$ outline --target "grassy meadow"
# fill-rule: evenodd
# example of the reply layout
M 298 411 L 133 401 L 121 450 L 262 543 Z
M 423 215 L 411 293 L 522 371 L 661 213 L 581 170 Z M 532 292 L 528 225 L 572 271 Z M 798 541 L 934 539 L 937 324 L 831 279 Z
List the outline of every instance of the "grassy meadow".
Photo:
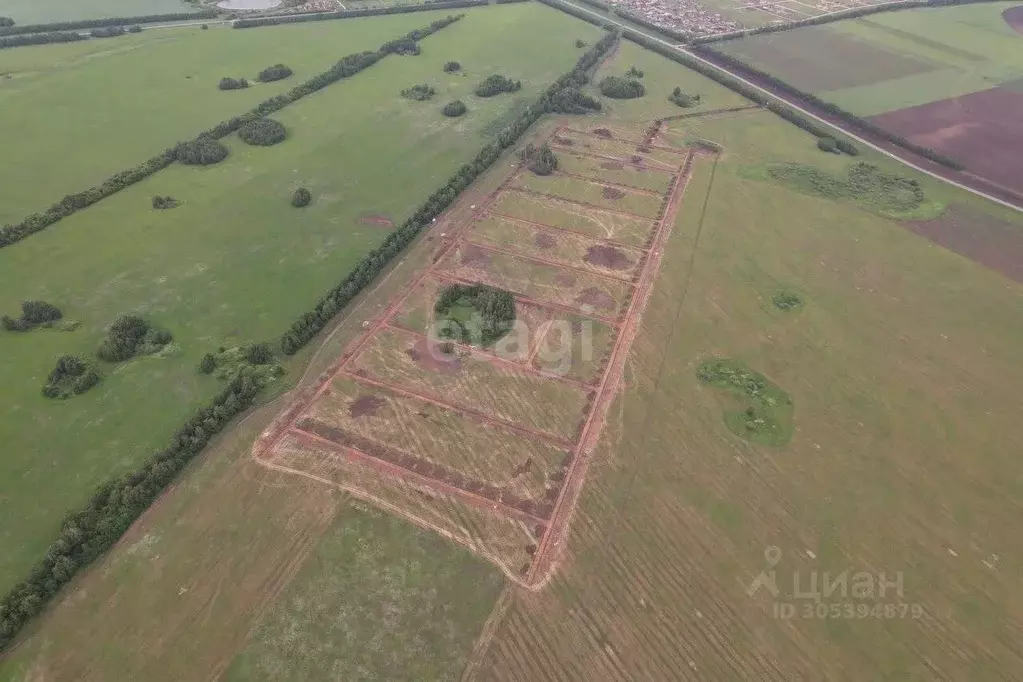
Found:
M 258 340 L 273 340 L 389 231 L 387 227 L 359 222 L 367 216 L 387 216 L 398 224 L 498 129 L 508 110 L 530 99 L 577 60 L 574 36 L 593 36 L 596 31 L 544 6 L 525 4 L 481 9 L 424 41 L 420 57 L 388 57 L 364 72 L 306 98 L 274 116 L 288 128 L 290 138 L 275 147 L 249 147 L 233 136 L 226 141 L 232 154 L 221 164 L 204 168 L 175 165 L 11 247 L 0 250 L 0 312 L 15 313 L 20 300 L 41 299 L 56 304 L 81 325 L 74 333 L 40 330 L 25 334 L 0 333 L 0 355 L 18 360 L 0 365 L 0 382 L 6 389 L 0 432 L 9 454 L 0 465 L 0 550 L 0 590 L 13 583 L 44 550 L 66 510 L 81 506 L 98 483 L 128 469 L 164 443 L 187 416 L 220 388 L 216 379 L 199 375 L 195 367 L 204 352 Z M 140 313 L 175 334 L 174 346 L 166 356 L 103 366 L 104 381 L 89 393 L 62 403 L 44 399 L 39 391 L 58 354 L 93 354 L 107 326 L 121 313 Z M 308 41 L 329 25 L 352 38 L 336 56 L 379 44 L 437 17 L 430 13 L 383 18 L 381 30 L 372 18 L 235 32 L 272 40 L 276 34 L 309 28 Z M 479 79 L 498 70 L 523 81 L 521 92 L 479 101 L 470 93 Z M 438 83 L 438 96 L 431 102 L 410 102 L 399 97 L 398 90 L 426 79 Z M 472 112 L 455 121 L 439 115 L 439 103 L 457 96 L 469 102 Z M 313 191 L 313 204 L 299 211 L 289 206 L 291 192 L 301 184 Z M 174 196 L 181 204 L 173 210 L 153 211 L 149 199 L 156 194 Z M 448 59 L 461 61 L 468 76 L 445 76 L 440 68 Z M 215 95 L 229 98 L 238 93 L 215 90 L 220 69 L 207 77 Z M 180 43 L 181 59 L 187 60 L 191 42 Z M 277 60 L 264 54 L 260 64 Z
M 32 24 L 114 17 L 124 17 L 198 11 L 200 5 L 182 0 L 79 0 L 75 2 L 68 2 L 64 0 L 5 0 L 0 9 L 0 15 L 12 17 L 18 24 Z

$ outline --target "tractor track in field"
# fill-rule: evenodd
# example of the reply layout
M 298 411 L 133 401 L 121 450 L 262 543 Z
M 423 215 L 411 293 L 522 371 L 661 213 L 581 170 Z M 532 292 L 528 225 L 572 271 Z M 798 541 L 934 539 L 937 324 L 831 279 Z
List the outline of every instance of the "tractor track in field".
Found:
M 569 203 L 590 209 L 597 208 L 604 212 L 621 215 L 626 217 L 654 222 L 655 218 L 617 209 L 601 207 L 581 200 L 570 199 L 556 195 L 536 191 L 521 187 L 510 187 L 506 190 L 554 200 Z
M 675 178 L 646 261 L 609 359 L 573 454 L 571 463 L 551 514 L 551 520 L 539 544 L 526 579 L 534 590 L 543 587 L 553 574 L 558 552 L 565 545 L 573 515 L 582 491 L 588 469 L 611 405 L 621 385 L 629 352 L 639 330 L 639 322 L 653 289 L 665 247 L 691 176 L 694 152 L 689 149 L 682 168 Z
M 600 159 L 605 161 L 628 165 L 632 164 L 632 155 L 613 156 L 607 153 L 600 153 L 585 149 L 580 149 L 571 145 L 559 143 L 553 137 L 548 143 L 552 148 L 563 152 L 585 157 Z M 645 157 L 641 167 L 644 172 L 656 172 L 670 174 L 676 171 L 677 167 L 665 162 Z
M 498 253 L 515 258 L 562 269 L 572 270 L 584 274 L 623 283 L 629 286 L 633 286 L 633 278 L 617 276 L 607 272 L 576 265 L 563 261 L 559 261 L 531 254 L 526 254 L 501 247 L 471 241 L 468 235 L 463 242 L 483 250 Z
M 569 228 L 560 227 L 508 215 L 491 211 L 490 215 L 494 217 L 524 224 L 539 228 L 554 230 L 571 234 L 587 239 L 607 245 L 636 251 L 645 252 L 646 248 L 643 246 L 626 244 L 612 239 L 594 236 L 582 231 Z M 651 223 L 657 222 L 652 219 L 649 219 Z
M 588 176 L 580 174 L 567 172 L 558 170 L 553 175 L 571 178 L 603 186 L 624 190 L 630 192 L 652 196 L 663 197 L 665 193 L 649 189 L 626 184 L 608 181 L 592 176 Z

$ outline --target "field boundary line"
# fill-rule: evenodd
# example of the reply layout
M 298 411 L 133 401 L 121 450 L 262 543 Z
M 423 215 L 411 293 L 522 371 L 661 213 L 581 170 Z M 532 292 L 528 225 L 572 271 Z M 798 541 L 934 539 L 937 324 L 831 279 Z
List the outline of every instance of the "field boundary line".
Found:
M 637 152 L 639 147 L 645 147 L 671 153 L 679 156 L 683 161 L 688 151 L 640 141 L 619 137 L 612 137 L 608 138 L 590 131 L 579 130 L 568 126 L 563 126 L 559 130 L 571 133 L 593 137 L 597 139 L 620 142 L 637 147 Z
M 647 247 L 631 245 L 608 238 L 594 236 L 578 230 L 539 222 L 490 211 L 489 215 L 498 218 L 521 223 L 539 228 L 548 228 L 574 235 L 597 242 L 603 243 L 607 245 L 628 249 L 645 253 Z
M 482 627 L 460 677 L 460 682 L 471 682 L 476 679 L 484 664 L 484 657 L 489 648 L 491 643 L 513 602 L 510 588 L 505 587 L 501 592 L 489 617 Z
M 587 150 L 581 150 L 573 146 L 560 144 L 553 139 L 547 143 L 554 149 L 582 156 L 603 159 L 607 161 L 625 164 L 631 163 L 631 159 L 624 156 L 612 156 Z M 655 159 L 644 158 L 644 170 L 648 172 L 653 171 L 662 173 L 671 174 L 677 170 L 677 168 Z
M 588 208 L 601 210 L 608 213 L 616 214 L 631 218 L 644 219 L 656 224 L 656 218 L 651 217 L 617 209 L 606 208 L 583 201 L 566 198 L 561 196 L 537 191 L 521 187 L 508 187 L 506 191 L 512 191 L 539 197 L 557 200 Z
M 605 186 L 645 195 L 663 197 L 663 193 L 657 191 L 626 184 L 606 181 L 596 177 L 562 171 L 559 170 L 554 173 L 560 176 L 567 177 Z
M 464 243 L 486 251 L 490 251 L 511 257 L 557 268 L 571 270 L 633 286 L 633 278 L 620 277 L 609 273 L 590 269 L 561 261 L 557 261 L 496 246 L 475 242 L 467 237 Z

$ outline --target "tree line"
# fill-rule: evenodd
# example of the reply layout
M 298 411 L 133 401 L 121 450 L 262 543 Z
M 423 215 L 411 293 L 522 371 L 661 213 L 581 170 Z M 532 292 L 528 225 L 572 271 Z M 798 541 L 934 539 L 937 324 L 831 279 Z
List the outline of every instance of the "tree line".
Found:
M 421 4 L 354 10 L 341 10 L 328 13 L 285 15 L 245 19 L 240 19 L 233 22 L 232 29 L 242 29 L 286 24 L 334 20 L 374 16 L 430 11 L 441 9 L 453 9 L 480 6 L 488 4 L 487 0 L 443 0 L 445 1 Z
M 197 12 L 145 15 L 129 17 L 117 17 L 16 26 L 12 24 L 5 26 L 0 22 L 0 36 L 7 36 L 37 33 L 46 33 L 66 31 L 73 31 L 110 26 L 128 26 L 137 24 L 206 19 L 216 18 L 220 13 L 216 10 L 204 10 Z
M 10 48 L 33 45 L 73 42 L 87 39 L 87 36 L 81 34 L 76 32 L 54 32 L 50 33 L 41 33 L 25 35 L 17 35 L 5 37 L 0 37 L 0 49 Z
M 0 229 L 0 248 L 10 245 L 57 222 L 62 219 L 146 178 L 174 162 L 181 152 L 182 158 L 198 158 L 194 153 L 197 148 L 214 149 L 205 140 L 215 141 L 236 131 L 244 125 L 279 110 L 300 99 L 342 79 L 347 78 L 374 64 L 388 53 L 367 51 L 346 56 L 328 69 L 285 93 L 279 94 L 261 103 L 246 113 L 223 122 L 197 136 L 193 141 L 177 144 L 134 168 L 119 172 L 98 186 L 63 198 L 44 212 L 30 215 L 19 223 L 7 225 Z M 435 21 L 423 28 L 412 31 L 404 37 L 420 40 L 460 19 L 464 15 L 453 15 Z

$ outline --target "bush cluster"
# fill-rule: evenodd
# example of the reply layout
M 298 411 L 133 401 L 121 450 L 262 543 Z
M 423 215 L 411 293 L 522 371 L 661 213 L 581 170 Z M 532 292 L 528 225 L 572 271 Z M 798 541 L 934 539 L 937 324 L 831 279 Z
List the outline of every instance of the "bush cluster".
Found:
M 298 351 L 326 326 L 331 319 L 368 285 L 388 264 L 392 259 L 414 240 L 421 230 L 451 205 L 457 196 L 498 159 L 503 150 L 513 146 L 522 134 L 545 113 L 555 111 L 553 103 L 565 89 L 578 88 L 589 82 L 589 72 L 616 42 L 619 35 L 609 32 L 579 59 L 574 69 L 551 84 L 536 102 L 528 107 L 508 126 L 497 135 L 496 141 L 486 144 L 471 162 L 462 166 L 443 187 L 434 192 L 420 208 L 384 240 L 383 244 L 363 257 L 340 283 L 328 291 L 311 310 L 296 320 L 280 339 L 280 347 L 285 354 L 292 355 Z
M 215 18 L 219 13 L 215 10 L 205 10 L 200 12 L 182 13 L 177 13 L 106 18 L 16 26 L 12 24 L 5 27 L 0 23 L 0 36 L 40 33 L 46 33 L 60 31 L 76 31 L 98 27 L 119 26 L 127 26 L 137 24 Z
M 139 25 L 133 25 L 128 28 L 128 32 L 131 33 L 135 34 L 140 33 L 143 31 L 142 27 Z
M 667 99 L 682 108 L 691 108 L 697 106 L 700 102 L 701 98 L 699 94 L 694 95 L 690 95 L 683 92 L 680 87 L 675 87 Z
M 466 113 L 467 109 L 466 105 L 460 100 L 455 100 L 448 103 L 443 107 L 442 112 L 444 115 L 452 118 L 461 116 Z
M 427 84 L 418 84 L 416 85 L 402 90 L 401 94 L 403 98 L 419 101 L 425 101 L 433 97 L 435 93 L 435 89 L 431 86 Z
M 42 390 L 43 397 L 53 399 L 66 399 L 86 392 L 100 382 L 100 377 L 87 363 L 79 357 L 74 355 L 62 355 L 58 359 L 54 368 L 48 376 L 47 381 Z
M 510 331 L 516 319 L 514 296 L 506 291 L 482 284 L 467 285 L 455 284 L 448 287 L 442 292 L 435 305 L 435 319 L 441 322 L 437 329 L 439 338 L 449 339 L 463 343 L 485 347 L 491 345 Z M 463 319 L 465 314 L 453 314 L 458 309 L 470 312 L 470 319 Z
M 291 76 L 293 72 L 288 66 L 280 63 L 266 68 L 258 73 L 257 80 L 261 82 L 272 82 L 285 79 Z
M 38 326 L 54 322 L 62 318 L 62 313 L 58 307 L 43 301 L 25 301 L 21 303 L 21 317 L 16 318 L 6 315 L 0 318 L 0 322 L 5 330 L 17 332 L 30 330 Z
M 557 158 L 547 143 L 542 144 L 539 148 L 535 147 L 532 143 L 528 143 L 523 149 L 520 154 L 521 159 L 533 173 L 543 176 L 549 175 L 556 170 L 558 166 L 558 162 Z
M 5 16 L 0 16 L 0 28 L 5 28 L 12 27 L 16 24 L 12 18 Z
M 817 144 L 818 149 L 826 152 L 838 154 L 842 152 L 838 149 L 837 142 L 833 137 L 825 136 L 819 138 Z
M 801 299 L 796 293 L 786 291 L 777 293 L 772 297 L 772 301 L 775 306 L 781 310 L 785 311 L 789 311 L 799 307 L 802 303 Z
M 204 134 L 189 142 L 180 143 L 175 150 L 175 158 L 180 162 L 187 165 L 211 165 L 224 160 L 228 155 L 228 149 L 212 136 Z
M 641 78 L 644 76 L 644 72 L 633 65 L 628 70 L 626 73 L 626 76 L 632 78 Z
M 475 94 L 479 97 L 491 97 L 506 92 L 513 92 L 518 91 L 521 87 L 521 81 L 509 79 L 502 75 L 495 74 L 488 77 L 476 86 Z
M 488 0 L 451 0 L 447 1 L 355 10 L 344 10 L 335 12 L 285 15 L 235 20 L 231 26 L 235 29 L 243 29 L 286 24 L 312 22 L 396 14 L 480 6 L 488 4 Z
M 379 50 L 386 54 L 396 54 L 404 56 L 418 56 L 421 52 L 420 47 L 415 39 L 408 37 L 398 39 L 387 42 Z
M 101 38 L 118 37 L 123 35 L 126 33 L 126 29 L 122 26 L 115 26 L 96 28 L 91 30 L 89 35 L 93 38 Z
M 643 85 L 636 80 L 629 78 L 614 76 L 607 76 L 599 84 L 600 91 L 604 96 L 615 99 L 629 99 L 641 97 L 645 94 L 645 89 Z
M 0 248 L 14 243 L 55 223 L 65 217 L 98 201 L 167 167 L 177 159 L 180 144 L 145 162 L 140 166 L 116 174 L 97 187 L 65 197 L 42 214 L 32 214 L 19 223 L 0 228 Z M 346 56 L 327 70 L 290 90 L 264 101 L 251 111 L 223 122 L 201 134 L 199 138 L 205 137 L 215 140 L 226 136 L 238 130 L 244 124 L 282 109 L 300 99 L 342 79 L 349 77 L 374 64 L 385 55 L 380 52 L 369 51 Z M 462 15 L 455 15 L 436 20 L 427 26 L 411 32 L 406 36 L 416 40 L 424 38 L 460 19 Z M 193 156 L 194 148 L 181 152 L 187 156 Z M 193 146 L 198 140 L 184 144 Z
M 581 39 L 576 39 L 575 44 L 576 48 L 582 48 L 586 46 L 586 42 Z
M 278 121 L 267 118 L 260 118 L 243 125 L 238 132 L 240 139 L 247 144 L 255 146 L 272 146 L 285 140 L 287 135 L 285 127 Z
M 169 331 L 155 327 L 142 318 L 134 315 L 121 315 L 109 328 L 107 337 L 103 341 L 97 351 L 97 355 L 100 359 L 110 362 L 119 362 L 127 360 L 138 354 L 150 354 L 158 351 L 172 341 L 172 336 Z
M 244 78 L 237 79 L 229 77 L 224 77 L 219 81 L 218 88 L 223 91 L 224 91 L 248 88 L 250 83 Z
M 177 200 L 170 196 L 162 196 L 156 195 L 152 197 L 152 206 L 154 209 L 161 210 L 175 208 L 178 204 Z
M 291 203 L 293 207 L 299 208 L 307 206 L 311 201 L 311 194 L 309 190 L 301 186 L 300 188 L 296 189 L 292 197 Z
M 450 61 L 445 64 L 443 68 L 444 72 L 451 73 L 457 72 L 461 70 L 461 66 L 459 62 L 455 61 Z
M 600 102 L 586 94 L 578 87 L 565 87 L 553 96 L 551 100 L 551 111 L 556 113 L 571 114 L 586 114 L 592 111 L 599 111 L 603 108 Z

